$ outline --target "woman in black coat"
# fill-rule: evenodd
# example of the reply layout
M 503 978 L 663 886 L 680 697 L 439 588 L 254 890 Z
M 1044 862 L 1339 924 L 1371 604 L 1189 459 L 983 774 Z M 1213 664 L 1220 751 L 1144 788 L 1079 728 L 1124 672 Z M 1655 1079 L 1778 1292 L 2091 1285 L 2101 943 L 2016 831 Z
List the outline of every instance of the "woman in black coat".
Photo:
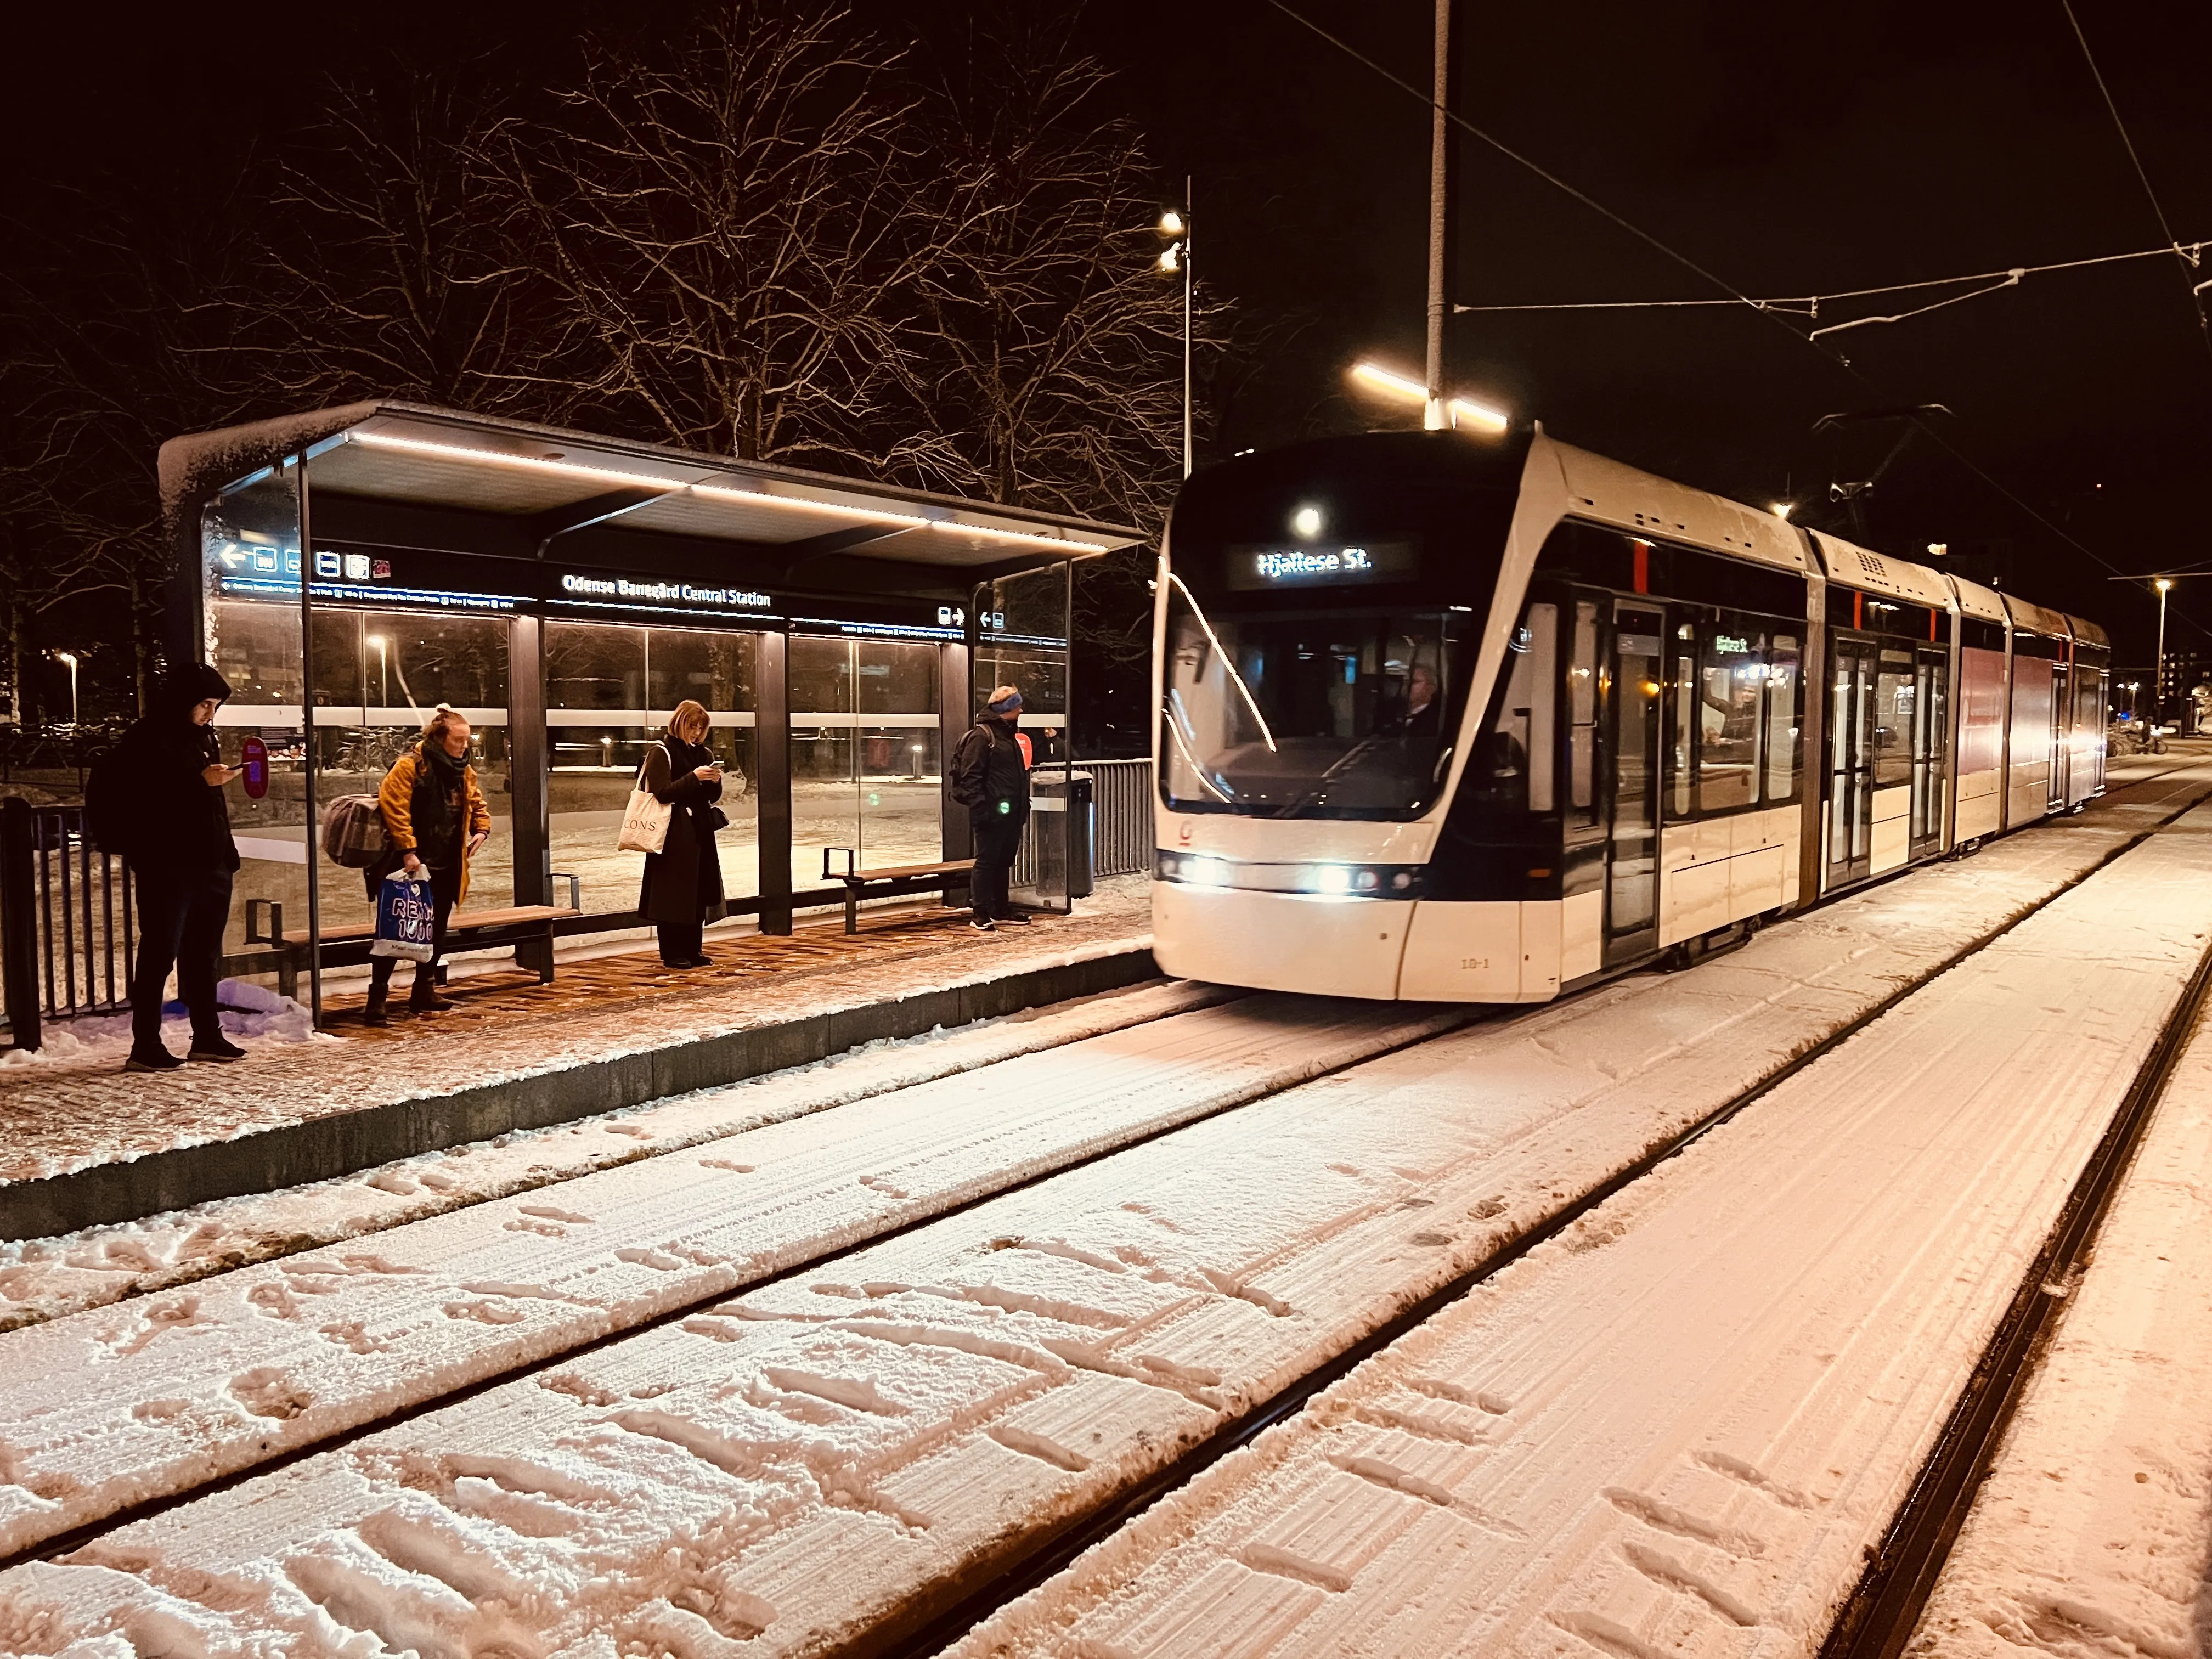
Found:
M 670 968 L 688 969 L 710 965 L 702 948 L 702 927 L 723 915 L 725 898 L 714 830 L 726 820 L 716 804 L 723 793 L 723 772 L 705 744 L 711 725 L 705 708 L 688 699 L 673 710 L 666 738 L 647 751 L 641 786 L 673 809 L 662 852 L 646 855 L 639 912 L 655 924 L 662 962 Z

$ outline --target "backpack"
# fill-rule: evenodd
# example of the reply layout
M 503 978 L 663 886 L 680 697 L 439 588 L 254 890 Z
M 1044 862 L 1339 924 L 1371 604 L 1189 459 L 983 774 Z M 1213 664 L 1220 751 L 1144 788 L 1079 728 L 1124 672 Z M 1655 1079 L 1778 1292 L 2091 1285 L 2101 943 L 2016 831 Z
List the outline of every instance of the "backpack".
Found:
M 321 844 L 324 854 L 342 868 L 367 869 L 377 863 L 388 848 L 386 824 L 375 795 L 349 795 L 335 799 L 324 812 L 321 829 Z
M 85 793 L 85 830 L 94 846 L 101 853 L 114 856 L 127 856 L 131 853 L 139 817 L 132 809 L 130 781 L 119 748 L 110 748 L 94 758 L 88 771 Z

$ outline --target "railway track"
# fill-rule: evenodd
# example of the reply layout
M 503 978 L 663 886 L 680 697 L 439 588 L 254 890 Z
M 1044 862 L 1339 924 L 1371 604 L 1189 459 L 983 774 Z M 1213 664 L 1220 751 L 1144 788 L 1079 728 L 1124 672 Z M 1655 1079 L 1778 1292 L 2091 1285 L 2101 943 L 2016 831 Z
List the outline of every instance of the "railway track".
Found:
M 1909 978 L 1795 1056 L 1772 1067 L 1613 1173 L 1519 1224 L 1510 1238 L 1404 1305 L 1388 1321 L 1227 1419 L 1171 1462 L 994 1560 L 981 1583 L 971 1577 L 949 1605 L 944 1594 L 921 1598 L 926 1623 L 912 1613 L 855 1638 L 851 1651 L 932 1652 L 1063 1565 L 1085 1547 L 1189 1481 L 1219 1458 L 1297 1411 L 1322 1389 L 1682 1152 L 1825 1055 L 1942 974 L 1977 955 L 2185 811 L 2195 796 L 2148 822 L 2027 908 L 1917 969 Z M 651 1318 L 603 1332 L 301 1444 L 213 1480 L 114 1512 L 16 1552 L 0 1568 L 52 1559 L 86 1547 L 133 1523 L 158 1518 L 275 1471 L 350 1448 L 524 1380 L 568 1369 L 625 1342 L 677 1328 L 731 1292 L 726 1284 L 657 1310 Z M 1133 1134 L 871 1233 L 861 1244 L 808 1252 L 743 1283 L 747 1296 L 788 1284 L 796 1274 L 823 1275 L 849 1260 L 1063 1177 L 1102 1166 L 1213 1117 L 1260 1103 L 1295 1085 L 1286 1083 Z M 1370 1051 L 1312 1071 L 1301 1085 L 1442 1040 L 1441 1026 L 1370 1047 Z M 1901 1568 L 1915 1548 L 1902 1534 L 1883 1565 Z M 2185 763 L 2125 786 L 2138 789 L 2187 769 Z M 1875 1613 L 1856 1614 L 1854 1630 L 1877 1628 Z M 1870 1608 L 1888 1591 L 1862 1589 Z M 2201 970 L 2191 994 L 2201 1000 L 2205 975 Z M 1571 1003 L 1547 1012 L 1571 1018 Z

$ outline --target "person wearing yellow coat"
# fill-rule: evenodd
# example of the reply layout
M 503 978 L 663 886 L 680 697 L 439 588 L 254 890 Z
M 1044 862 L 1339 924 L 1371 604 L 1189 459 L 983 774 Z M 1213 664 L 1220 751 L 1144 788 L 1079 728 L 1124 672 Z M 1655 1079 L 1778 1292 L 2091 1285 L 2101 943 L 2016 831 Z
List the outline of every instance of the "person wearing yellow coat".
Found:
M 466 896 L 469 861 L 489 837 L 492 822 L 489 806 L 467 756 L 472 731 L 468 720 L 442 703 L 431 716 L 421 741 L 402 754 L 385 776 L 377 798 L 386 835 L 387 852 L 364 872 L 371 903 L 378 902 L 385 878 L 398 868 L 412 877 L 428 873 L 434 900 L 433 957 L 417 965 L 407 1006 L 411 1013 L 445 1012 L 454 1005 L 438 995 L 435 972 L 452 912 Z M 373 1027 L 386 1024 L 388 993 L 396 958 L 380 956 L 373 959 L 373 976 L 366 1019 Z

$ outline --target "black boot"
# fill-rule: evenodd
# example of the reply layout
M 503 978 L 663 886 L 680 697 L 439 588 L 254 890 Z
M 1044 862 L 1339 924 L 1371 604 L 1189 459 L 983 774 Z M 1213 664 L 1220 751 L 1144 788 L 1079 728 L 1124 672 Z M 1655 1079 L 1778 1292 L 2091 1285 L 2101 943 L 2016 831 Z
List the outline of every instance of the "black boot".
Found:
M 390 1023 L 387 1011 L 388 987 L 382 985 L 373 985 L 369 993 L 363 1021 L 367 1025 L 376 1028 L 386 1028 Z
M 416 1014 L 450 1012 L 456 1005 L 440 995 L 434 976 L 427 971 L 417 975 L 413 983 L 408 1001 L 409 1012 Z

